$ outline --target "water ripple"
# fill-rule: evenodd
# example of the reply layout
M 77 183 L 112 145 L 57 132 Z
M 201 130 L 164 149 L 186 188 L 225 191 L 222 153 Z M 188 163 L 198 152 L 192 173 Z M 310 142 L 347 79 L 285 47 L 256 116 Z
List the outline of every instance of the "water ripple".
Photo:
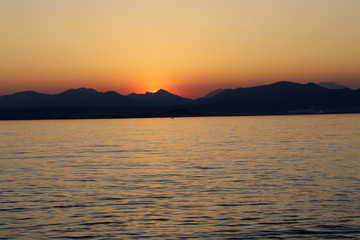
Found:
M 289 116 L 202 118 L 180 118 L 175 121 L 165 119 L 34 121 L 14 121 L 0 122 L 0 239 L 347 239 L 360 239 L 360 180 L 358 172 L 360 168 L 360 136 L 359 115 L 316 115 L 310 116 Z

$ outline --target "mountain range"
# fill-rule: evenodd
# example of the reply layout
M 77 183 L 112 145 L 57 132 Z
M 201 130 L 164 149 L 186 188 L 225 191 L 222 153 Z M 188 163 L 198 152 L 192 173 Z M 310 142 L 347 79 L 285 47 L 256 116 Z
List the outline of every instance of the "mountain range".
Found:
M 177 105 L 183 105 L 188 104 L 193 102 L 193 100 L 191 99 L 184 98 L 180 96 L 168 92 L 165 90 L 161 89 L 155 92 L 147 92 L 144 94 L 139 94 L 133 93 L 128 95 L 129 98 L 145 103 L 149 105 L 156 106 Z
M 73 89 L 57 94 L 44 94 L 31 91 L 21 92 L 0 97 L 0 119 L 53 119 L 76 118 L 112 118 L 147 117 L 207 116 L 253 115 L 280 114 L 343 113 L 360 113 L 360 89 L 354 90 L 342 86 L 331 84 L 316 84 L 312 83 L 304 84 L 283 81 L 272 84 L 246 88 L 228 89 L 218 89 L 201 98 L 194 100 L 175 95 L 165 90 L 161 89 L 153 93 L 137 94 L 133 93 L 126 96 L 113 91 L 105 92 L 99 92 L 93 89 L 85 88 Z

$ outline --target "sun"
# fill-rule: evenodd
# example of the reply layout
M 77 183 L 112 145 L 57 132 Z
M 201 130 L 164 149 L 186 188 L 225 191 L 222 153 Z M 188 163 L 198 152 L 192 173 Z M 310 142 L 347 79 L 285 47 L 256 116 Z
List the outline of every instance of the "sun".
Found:
M 169 82 L 171 82 L 170 77 L 169 78 L 166 74 L 158 73 L 154 72 L 156 73 L 150 72 L 152 73 L 148 73 L 141 76 L 140 75 L 141 79 L 139 82 L 141 82 L 142 88 L 145 91 L 153 94 L 158 92 L 161 89 L 166 89 L 166 90 L 171 87 L 170 86 Z
M 164 83 L 163 81 L 155 80 L 150 80 L 148 81 L 147 81 L 145 85 L 146 85 L 147 91 L 149 91 L 151 93 L 156 93 L 160 88 L 164 87 Z

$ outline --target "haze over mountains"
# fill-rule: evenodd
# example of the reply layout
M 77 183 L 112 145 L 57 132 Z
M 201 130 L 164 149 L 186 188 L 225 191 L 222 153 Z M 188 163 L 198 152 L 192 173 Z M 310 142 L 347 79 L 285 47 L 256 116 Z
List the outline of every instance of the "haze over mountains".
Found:
M 273 84 L 247 88 L 227 89 L 218 89 L 201 98 L 194 100 L 181 97 L 161 89 L 153 93 L 137 94 L 133 93 L 125 96 L 113 91 L 103 93 L 89 88 L 71 89 L 58 94 L 44 94 L 31 91 L 22 92 L 0 97 L 0 119 L 44 119 L 67 118 L 100 118 L 135 117 L 164 117 L 187 116 L 212 116 L 235 115 L 280 114 L 321 113 L 333 113 L 360 112 L 360 90 L 355 90 L 330 84 L 321 86 L 313 83 L 303 84 L 282 81 Z
M 324 87 L 324 88 L 333 89 L 341 89 L 346 88 L 348 87 L 332 82 L 322 82 L 318 83 L 318 85 Z

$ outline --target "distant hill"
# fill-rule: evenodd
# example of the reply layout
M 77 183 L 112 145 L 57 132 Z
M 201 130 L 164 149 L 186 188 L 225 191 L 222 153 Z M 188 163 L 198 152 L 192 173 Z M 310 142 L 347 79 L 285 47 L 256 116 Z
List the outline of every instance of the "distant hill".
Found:
M 219 94 L 205 100 L 197 101 L 198 110 L 204 109 L 209 112 L 224 113 L 250 113 L 282 113 L 291 112 L 308 109 L 314 112 L 335 109 L 355 108 L 360 107 L 360 95 L 355 91 L 347 88 L 343 89 L 328 89 L 320 86 L 313 83 L 303 84 L 283 81 L 268 85 L 246 88 L 228 89 Z
M 58 94 L 44 94 L 31 91 L 22 92 L 0 97 L 0 119 L 51 119 L 74 118 L 111 118 L 134 117 L 213 116 L 273 114 L 333 113 L 360 113 L 360 89 L 354 90 L 348 88 L 330 89 L 313 83 L 303 84 L 282 81 L 272 84 L 246 88 L 228 89 L 218 89 L 197 100 L 188 99 L 168 92 L 162 89 L 153 93 L 148 92 L 144 94 L 132 94 L 125 96 L 113 91 L 103 93 L 87 88 L 71 89 Z
M 324 87 L 324 88 L 333 89 L 343 89 L 348 87 L 341 85 L 340 85 L 333 82 L 321 82 L 319 83 L 318 84 L 318 85 Z
M 208 99 L 215 96 L 216 95 L 217 95 L 225 91 L 225 89 L 220 88 L 218 89 L 217 89 L 213 91 L 212 91 L 206 95 L 196 100 L 203 100 Z
M 44 94 L 31 91 L 20 92 L 10 95 L 0 97 L 0 109 L 23 108 L 57 107 L 67 107 L 100 106 L 137 106 L 141 103 L 135 100 L 119 94 L 113 91 L 104 93 L 96 91 L 97 90 L 86 88 L 80 88 L 78 89 L 71 89 L 61 93 L 57 94 Z
M 133 93 L 128 95 L 128 97 L 138 101 L 142 101 L 148 105 L 159 106 L 178 105 L 182 105 L 189 104 L 193 102 L 193 100 L 185 98 L 182 97 L 171 93 L 165 90 L 161 89 L 156 92 L 147 92 L 144 94 L 137 94 Z
M 47 94 L 38 93 L 33 91 L 26 91 L 22 92 L 19 92 L 12 95 L 7 95 L 0 97 L 0 109 L 24 108 L 31 108 L 39 106 L 44 106 L 44 107 L 53 105 L 54 104 L 51 100 L 51 95 Z

